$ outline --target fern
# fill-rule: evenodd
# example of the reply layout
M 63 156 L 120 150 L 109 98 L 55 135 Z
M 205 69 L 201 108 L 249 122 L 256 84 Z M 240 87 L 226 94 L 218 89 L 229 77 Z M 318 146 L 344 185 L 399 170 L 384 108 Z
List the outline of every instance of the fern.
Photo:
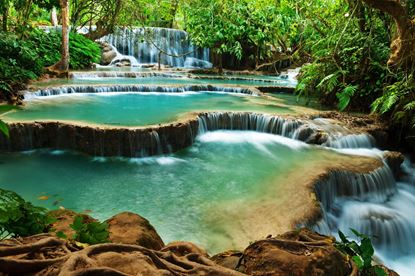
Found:
M 339 100 L 338 107 L 340 111 L 344 111 L 346 109 L 355 93 L 357 91 L 358 85 L 348 85 L 350 86 L 346 86 L 341 93 L 337 93 L 336 95 Z
M 404 106 L 404 110 L 407 111 L 415 111 L 415 101 L 412 101 L 410 102 Z
M 336 87 L 339 83 L 338 78 L 340 74 L 340 71 L 336 71 L 335 73 L 330 74 L 323 78 L 320 82 L 316 87 L 317 88 L 321 88 L 327 92 L 332 92 Z

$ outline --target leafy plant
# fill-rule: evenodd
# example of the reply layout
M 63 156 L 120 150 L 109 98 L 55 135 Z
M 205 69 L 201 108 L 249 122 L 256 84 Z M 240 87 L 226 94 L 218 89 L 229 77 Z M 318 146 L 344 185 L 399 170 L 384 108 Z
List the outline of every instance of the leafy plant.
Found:
M 26 201 L 14 192 L 2 189 L 0 189 L 0 240 L 11 237 L 28 236 L 50 231 L 50 225 L 56 220 L 47 214 L 48 210 L 42 207 L 35 206 Z
M 349 256 L 359 269 L 363 275 L 373 275 L 373 273 L 378 276 L 387 276 L 386 272 L 381 268 L 372 266 L 372 259 L 374 254 L 374 250 L 371 239 L 367 235 L 360 233 L 354 229 L 350 229 L 353 233 L 359 240 L 359 243 L 353 240 L 349 240 L 342 231 L 338 232 L 340 238 L 340 242 L 336 242 L 335 246 L 339 250 L 345 254 Z
M 75 232 L 73 239 L 82 243 L 93 244 L 103 243 L 108 242 L 109 233 L 108 231 L 108 227 L 107 223 L 103 222 L 102 223 L 98 222 L 84 222 L 84 217 L 80 215 L 75 217 L 74 222 L 70 226 Z
M 24 37 L 19 37 L 14 34 L 0 32 L 0 98 L 10 100 L 14 92 L 24 88 L 25 83 L 31 80 L 38 78 L 43 72 L 43 68 L 55 64 L 60 58 L 60 52 L 61 36 L 58 32 L 54 31 L 47 33 L 38 29 L 33 29 L 27 28 Z M 78 69 L 89 68 L 94 63 L 99 61 L 100 55 L 100 48 L 96 43 L 79 34 L 70 33 L 70 69 Z
M 7 125 L 4 121 L 0 120 L 0 132 L 4 134 L 7 137 L 9 137 L 9 130 Z
M 409 126 L 415 129 L 415 81 L 412 74 L 390 85 L 386 86 L 384 90 L 384 94 L 373 102 L 372 106 L 372 111 L 382 114 L 390 114 L 395 123 L 404 126 Z

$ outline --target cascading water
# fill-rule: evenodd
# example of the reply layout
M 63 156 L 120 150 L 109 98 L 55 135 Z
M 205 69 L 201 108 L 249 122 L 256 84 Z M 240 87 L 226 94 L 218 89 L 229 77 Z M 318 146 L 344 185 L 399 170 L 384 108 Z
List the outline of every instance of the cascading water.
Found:
M 371 173 L 363 174 L 340 172 L 331 172 L 326 179 L 321 180 L 315 187 L 317 197 L 320 201 L 323 212 L 323 218 L 313 228 L 320 233 L 336 235 L 339 229 L 353 237 L 350 229 L 354 229 L 371 237 L 376 249 L 376 254 L 384 263 L 402 275 L 411 275 L 412 271 L 408 268 L 415 265 L 415 224 L 412 213 L 415 208 L 415 187 L 413 181 L 414 171 L 409 169 L 408 160 L 402 167 L 408 176 L 397 183 L 390 168 L 384 160 L 384 166 Z M 338 151 L 366 155 L 371 155 L 376 158 L 382 158 L 383 153 L 376 149 L 372 149 L 374 145 L 374 139 L 369 135 L 347 135 L 342 137 L 337 134 L 329 138 L 325 146 L 341 149 Z
M 168 93 L 198 92 L 212 92 L 233 93 L 237 93 L 255 95 L 256 91 L 246 88 L 222 87 L 207 85 L 193 85 L 170 87 L 172 86 L 157 86 L 135 85 L 121 85 L 99 86 L 86 86 L 67 86 L 52 88 L 48 88 L 39 90 L 32 92 L 25 92 L 25 99 L 30 99 L 31 97 L 48 96 L 77 93 L 92 93 L 125 92 L 141 92 Z
M 213 66 L 209 61 L 209 49 L 205 48 L 199 48 L 193 45 L 189 40 L 188 35 L 185 31 L 173 29 L 146 27 L 148 28 L 119 29 L 114 33 L 101 38 L 101 41 L 106 41 L 115 47 L 121 56 L 116 57 L 114 60 L 123 56 L 127 56 L 134 57 L 139 64 L 153 64 L 158 63 L 160 58 L 160 63 L 166 65 L 173 67 L 204 68 L 210 68 Z
M 293 119 L 287 119 L 277 116 L 253 113 L 241 113 L 219 112 L 211 112 L 199 115 L 198 120 L 199 127 L 198 134 L 202 134 L 208 131 L 212 131 L 221 129 L 230 130 L 252 130 L 254 131 L 280 135 L 286 137 L 293 138 L 297 129 L 303 124 L 301 121 Z

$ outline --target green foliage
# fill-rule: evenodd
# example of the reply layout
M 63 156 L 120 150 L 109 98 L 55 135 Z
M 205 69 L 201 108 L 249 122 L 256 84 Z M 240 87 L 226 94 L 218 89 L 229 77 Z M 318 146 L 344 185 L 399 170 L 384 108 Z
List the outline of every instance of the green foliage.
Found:
M 314 59 L 311 65 L 305 66 L 302 71 L 297 90 L 300 95 L 311 96 L 316 96 L 321 99 L 323 103 L 332 106 L 337 105 L 340 110 L 348 108 L 363 110 L 367 110 L 369 106 L 382 92 L 384 83 L 390 76 L 386 66 L 389 55 L 389 33 L 384 27 L 383 17 L 359 4 L 354 5 L 344 5 L 343 1 L 335 1 L 324 8 L 331 12 L 330 17 L 323 19 L 318 16 L 307 20 L 309 20 L 318 35 L 316 39 L 304 41 L 308 44 L 305 48 L 311 52 Z M 314 9 L 314 13 L 319 13 L 319 8 L 317 3 Z M 320 18 L 317 23 L 315 18 Z
M 47 209 L 40 207 L 34 206 L 29 202 L 26 201 L 14 192 L 0 189 L 0 240 L 5 238 L 22 236 L 23 237 L 46 232 L 48 231 L 50 226 L 55 220 L 47 214 Z
M 13 34 L 0 32 L 0 71 L 0 97 L 8 99 L 13 92 L 17 90 L 22 89 L 27 81 L 35 79 L 41 75 L 44 67 L 50 66 L 59 61 L 60 55 L 61 34 L 57 32 L 46 33 L 37 29 L 31 29 L 25 34 L 25 38 L 20 38 Z M 100 55 L 100 48 L 96 43 L 78 34 L 70 33 L 70 69 L 81 69 L 90 67 L 92 63 L 99 61 Z
M 81 35 L 76 33 L 70 33 L 69 45 L 70 57 L 70 69 L 80 69 L 89 68 L 94 63 L 99 61 L 100 55 L 100 49 L 97 44 Z M 50 66 L 59 61 L 60 57 L 60 52 L 61 36 L 60 32 L 53 31 L 49 33 L 46 33 L 40 30 L 33 30 L 28 40 L 36 50 L 37 56 L 40 57 L 43 67 Z
M 92 222 L 86 223 L 81 215 L 75 217 L 74 222 L 70 226 L 75 232 L 73 239 L 82 243 L 93 244 L 103 243 L 108 242 L 109 233 L 108 231 L 108 227 L 107 223 L 103 222 L 102 223 L 98 222 Z
M 280 14 L 279 5 L 273 2 L 262 0 L 249 1 L 245 0 L 241 1 L 223 0 L 225 1 L 209 0 L 189 0 L 183 6 L 183 11 L 185 20 L 184 25 L 194 43 L 199 46 L 211 48 L 215 52 L 219 54 L 230 54 L 240 59 L 250 51 L 254 49 L 253 53 L 256 59 L 263 59 L 269 56 L 272 48 L 276 48 L 274 44 L 284 28 L 280 26 L 287 24 L 287 20 Z
M 373 275 L 373 273 L 378 276 L 387 276 L 386 272 L 382 268 L 372 266 L 372 258 L 374 254 L 374 249 L 370 238 L 366 235 L 360 233 L 354 229 L 350 229 L 353 233 L 359 240 L 359 242 L 354 241 L 349 239 L 345 236 L 343 232 L 339 231 L 338 233 L 341 240 L 335 244 L 336 248 L 345 254 L 349 256 L 359 269 L 362 275 Z
M 373 102 L 372 107 L 372 112 L 377 112 L 381 114 L 389 114 L 394 121 L 398 124 L 405 126 L 409 126 L 415 129 L 415 81 L 412 73 L 408 77 L 404 77 L 400 80 L 390 85 L 387 85 L 384 90 L 384 94 Z
M 101 51 L 97 43 L 94 42 L 77 33 L 71 33 L 69 41 L 69 49 L 71 57 L 69 65 L 71 69 L 82 69 L 91 67 L 92 63 L 98 63 L 101 55 Z
M 9 137 L 9 129 L 7 125 L 4 121 L 0 120 L 0 133 L 2 133 L 7 137 Z

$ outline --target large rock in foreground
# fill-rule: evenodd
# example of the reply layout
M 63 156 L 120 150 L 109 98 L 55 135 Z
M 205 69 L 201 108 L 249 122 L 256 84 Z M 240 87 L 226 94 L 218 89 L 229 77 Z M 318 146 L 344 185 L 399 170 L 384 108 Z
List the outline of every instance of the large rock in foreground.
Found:
M 326 236 L 319 235 L 306 229 L 302 229 L 298 231 L 289 232 L 278 237 L 257 241 L 246 248 L 237 268 L 240 271 L 250 275 L 345 275 L 349 275 L 352 269 L 345 256 L 338 251 L 333 245 L 334 240 Z
M 156 231 L 154 227 L 150 224 L 148 220 L 136 214 L 129 212 L 124 212 L 118 214 L 107 220 L 109 233 L 109 240 L 114 243 L 128 244 L 139 245 L 150 249 L 159 250 L 165 246 L 161 238 Z

